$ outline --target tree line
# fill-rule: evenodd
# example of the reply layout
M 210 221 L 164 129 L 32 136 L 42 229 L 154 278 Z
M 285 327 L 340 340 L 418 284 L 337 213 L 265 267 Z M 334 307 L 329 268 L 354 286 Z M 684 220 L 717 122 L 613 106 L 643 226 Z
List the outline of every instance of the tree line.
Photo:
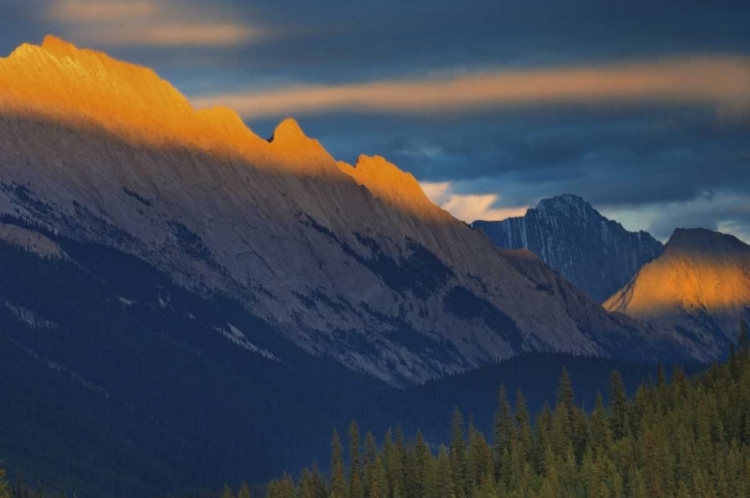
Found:
M 546 405 L 532 422 L 522 392 L 516 392 L 512 403 L 501 385 L 493 432 L 489 438 L 464 419 L 457 407 L 452 418 L 452 436 L 449 444 L 432 448 L 419 432 L 408 442 L 400 430 L 388 431 L 379 445 L 369 431 L 362 442 L 356 420 L 350 423 L 346 456 L 339 433 L 333 433 L 329 476 L 324 476 L 315 466 L 304 469 L 297 480 L 287 473 L 267 486 L 267 498 L 443 498 L 564 497 L 598 498 L 617 497 L 750 497 L 750 335 L 747 324 L 741 320 L 737 346 L 733 346 L 729 359 L 692 380 L 676 367 L 669 381 L 661 368 L 656 379 L 641 385 L 629 400 L 619 372 L 611 372 L 609 400 L 606 406 L 600 393 L 595 408 L 588 414 L 574 402 L 574 391 L 566 369 L 561 372 L 554 408 Z M 231 489 L 225 488 L 223 498 L 233 498 Z

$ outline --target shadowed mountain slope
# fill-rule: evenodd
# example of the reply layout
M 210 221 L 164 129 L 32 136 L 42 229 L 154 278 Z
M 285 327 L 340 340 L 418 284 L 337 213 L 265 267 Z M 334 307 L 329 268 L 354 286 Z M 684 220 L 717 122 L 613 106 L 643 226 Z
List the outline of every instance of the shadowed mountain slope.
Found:
M 471 225 L 485 232 L 498 247 L 509 249 L 526 248 L 538 256 L 552 268 L 559 272 L 569 281 L 599 302 L 603 302 L 630 280 L 642 266 L 661 254 L 663 250 L 663 245 L 646 232 L 628 232 L 618 223 L 604 217 L 582 198 L 567 194 L 540 201 L 535 209 L 529 209 L 526 215 L 497 222 L 477 221 Z

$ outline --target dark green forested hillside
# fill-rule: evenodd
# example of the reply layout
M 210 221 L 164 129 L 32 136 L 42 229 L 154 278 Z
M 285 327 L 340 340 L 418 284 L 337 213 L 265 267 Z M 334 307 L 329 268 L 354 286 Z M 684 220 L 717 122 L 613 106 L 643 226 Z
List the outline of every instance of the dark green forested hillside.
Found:
M 348 435 L 348 456 L 344 452 L 338 433 L 333 434 L 330 478 L 325 478 L 314 468 L 305 470 L 297 481 L 288 475 L 268 485 L 268 498 L 388 498 L 411 497 L 441 498 L 486 497 L 750 497 L 750 342 L 746 325 L 741 323 L 738 350 L 728 361 L 691 380 L 677 368 L 669 381 L 661 374 L 653 384 L 640 386 L 634 396 L 628 399 L 619 372 L 611 373 L 609 402 L 606 407 L 600 396 L 595 408 L 588 415 L 574 403 L 574 391 L 566 370 L 560 379 L 555 408 L 544 407 L 532 422 L 523 394 L 516 392 L 513 403 L 501 386 L 493 434 L 487 436 L 466 423 L 457 409 L 453 415 L 451 445 L 432 449 L 419 433 L 413 441 L 405 442 L 400 430 L 388 433 L 379 445 L 368 432 L 362 446 L 357 425 L 353 422 Z M 234 496 L 227 488 L 222 496 Z
M 596 404 L 597 393 L 601 392 L 605 404 L 609 403 L 609 376 L 612 371 L 619 371 L 628 396 L 632 396 L 641 384 L 657 378 L 660 367 L 655 364 L 647 364 L 595 357 L 585 357 L 561 353 L 543 354 L 531 353 L 512 358 L 497 364 L 488 366 L 405 390 L 374 397 L 372 402 L 354 412 L 338 427 L 341 432 L 345 431 L 350 420 L 355 417 L 361 427 L 381 436 L 391 426 L 398 423 L 407 437 L 413 437 L 419 429 L 427 441 L 434 445 L 449 442 L 451 434 L 449 421 L 454 410 L 458 405 L 467 421 L 471 420 L 475 428 L 488 434 L 492 432 L 494 411 L 499 385 L 504 384 L 511 398 L 520 389 L 524 394 L 528 411 L 533 414 L 540 413 L 545 403 L 554 405 L 557 395 L 557 382 L 564 368 L 575 387 L 574 403 L 588 413 Z M 681 364 L 680 368 L 689 376 L 702 372 L 710 366 L 702 364 Z M 666 376 L 671 377 L 674 366 L 668 365 L 662 367 Z

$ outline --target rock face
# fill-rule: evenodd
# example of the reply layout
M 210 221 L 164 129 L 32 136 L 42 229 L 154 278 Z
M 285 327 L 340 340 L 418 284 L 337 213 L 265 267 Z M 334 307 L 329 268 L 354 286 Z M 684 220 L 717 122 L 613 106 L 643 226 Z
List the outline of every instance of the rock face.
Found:
M 276 334 L 315 357 L 330 358 L 354 370 L 396 385 L 419 382 L 495 362 L 525 351 L 555 351 L 649 359 L 686 351 L 668 335 L 638 328 L 624 316 L 612 316 L 529 253 L 500 251 L 487 239 L 430 202 L 412 177 L 381 158 L 361 157 L 353 167 L 336 161 L 292 120 L 282 122 L 268 141 L 255 136 L 230 109 L 194 110 L 182 95 L 151 71 L 49 37 L 42 46 L 23 45 L 0 63 L 0 215 L 8 223 L 133 255 L 186 288 L 208 298 L 233 300 L 251 315 L 273 327 Z M 11 228 L 0 232 L 19 239 Z M 286 359 L 273 348 L 265 353 Z
M 644 323 L 672 327 L 682 336 L 690 338 L 710 355 L 715 357 L 725 353 L 730 342 L 735 342 L 740 318 L 750 322 L 750 247 L 731 235 L 723 234 L 704 229 L 677 229 L 669 240 L 663 255 L 647 265 L 622 289 L 608 300 L 604 306 L 609 310 L 626 314 Z
M 635 233 L 627 231 L 618 223 L 604 217 L 582 198 L 567 194 L 540 201 L 535 209 L 529 209 L 525 216 L 496 222 L 478 221 L 471 225 L 485 232 L 492 242 L 503 249 L 515 249 L 524 248 L 530 250 L 577 287 L 599 302 L 603 302 L 632 278 L 639 269 L 662 253 L 663 245 L 649 234 L 643 231 Z

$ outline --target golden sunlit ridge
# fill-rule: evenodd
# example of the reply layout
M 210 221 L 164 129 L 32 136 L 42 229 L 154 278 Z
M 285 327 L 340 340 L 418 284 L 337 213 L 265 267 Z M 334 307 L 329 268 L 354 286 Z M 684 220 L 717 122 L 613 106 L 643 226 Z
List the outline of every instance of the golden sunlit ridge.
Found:
M 308 138 L 293 119 L 286 119 L 279 124 L 269 141 L 254 134 L 231 108 L 219 106 L 196 110 L 180 92 L 150 69 L 113 59 L 103 53 L 79 48 L 54 36 L 47 36 L 41 46 L 24 44 L 5 59 L 0 59 L 0 112 L 29 114 L 77 126 L 95 125 L 133 143 L 154 146 L 182 146 L 238 158 L 258 168 L 270 168 L 276 171 L 289 171 L 302 176 L 311 175 L 341 178 L 351 177 L 379 197 L 406 211 L 423 216 L 444 219 L 449 216 L 430 202 L 415 179 L 380 157 L 372 158 L 361 156 L 354 167 L 335 161 L 316 140 Z

